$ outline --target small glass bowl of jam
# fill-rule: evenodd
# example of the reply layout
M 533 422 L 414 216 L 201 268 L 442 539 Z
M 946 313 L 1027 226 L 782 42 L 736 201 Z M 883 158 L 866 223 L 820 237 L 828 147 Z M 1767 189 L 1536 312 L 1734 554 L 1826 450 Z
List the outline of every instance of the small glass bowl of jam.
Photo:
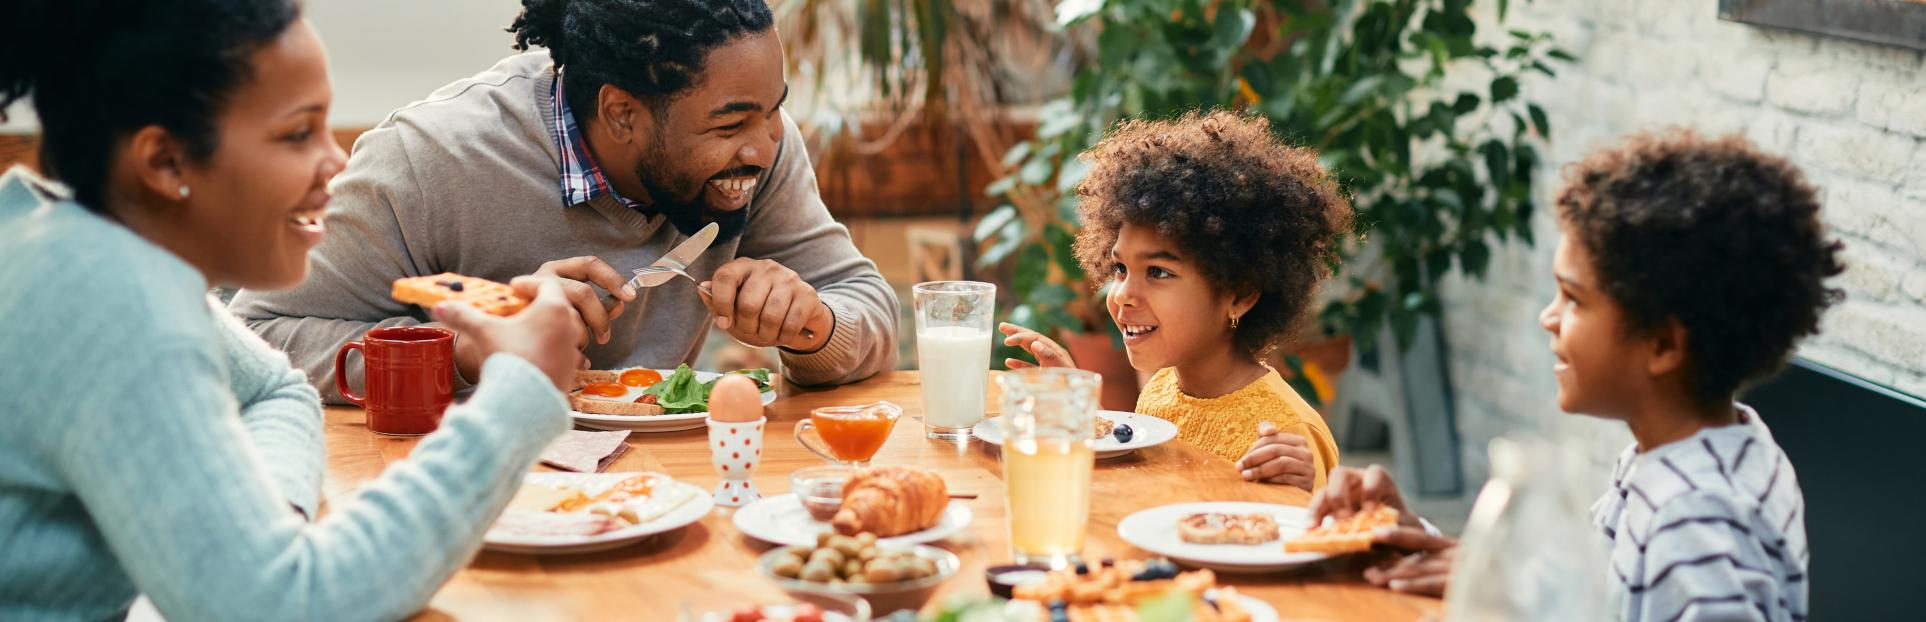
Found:
M 856 471 L 853 467 L 842 465 L 822 465 L 798 469 L 790 474 L 791 490 L 814 519 L 827 522 L 832 519 L 840 507 L 843 499 L 843 486 Z

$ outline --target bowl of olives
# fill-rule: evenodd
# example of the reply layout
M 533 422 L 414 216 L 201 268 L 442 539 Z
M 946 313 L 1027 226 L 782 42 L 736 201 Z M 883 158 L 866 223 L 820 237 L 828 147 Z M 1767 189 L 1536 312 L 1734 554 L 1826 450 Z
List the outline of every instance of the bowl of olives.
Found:
M 940 548 L 925 545 L 903 546 L 880 546 L 873 534 L 865 533 L 853 537 L 824 533 L 819 536 L 814 547 L 778 547 L 764 554 L 758 562 L 759 571 L 792 595 L 849 594 L 858 596 L 868 601 L 876 615 L 886 615 L 902 609 L 915 610 L 928 600 L 938 586 L 958 572 L 960 561 L 956 555 Z

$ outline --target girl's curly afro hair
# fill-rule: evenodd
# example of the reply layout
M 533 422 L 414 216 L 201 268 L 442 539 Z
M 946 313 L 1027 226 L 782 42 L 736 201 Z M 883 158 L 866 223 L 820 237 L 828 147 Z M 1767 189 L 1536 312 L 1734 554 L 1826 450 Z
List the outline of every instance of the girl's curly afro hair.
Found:
M 1258 302 L 1240 321 L 1233 340 L 1239 348 L 1257 356 L 1295 331 L 1321 282 L 1328 278 L 1339 236 L 1349 231 L 1352 211 L 1334 178 L 1318 163 L 1315 151 L 1286 145 L 1271 133 L 1267 120 L 1221 111 L 1187 114 L 1175 120 L 1127 121 L 1082 156 L 1092 166 L 1078 188 L 1082 227 L 1074 248 L 1083 268 L 1094 278 L 1108 278 L 1113 262 L 1111 251 L 1124 223 L 1151 228 L 1197 267 L 1219 291 L 1258 292 Z

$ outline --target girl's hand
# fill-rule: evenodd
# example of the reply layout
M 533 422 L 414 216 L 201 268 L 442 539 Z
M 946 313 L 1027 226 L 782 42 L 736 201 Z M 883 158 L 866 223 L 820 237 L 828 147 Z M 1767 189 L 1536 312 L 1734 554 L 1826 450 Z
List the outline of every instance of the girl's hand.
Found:
M 1370 583 L 1396 591 L 1438 597 L 1443 596 L 1448 586 L 1448 578 L 1455 559 L 1456 540 L 1427 534 L 1421 529 L 1409 527 L 1382 528 L 1374 534 L 1374 542 L 1414 553 L 1365 570 L 1364 577 Z
M 999 324 L 999 331 L 1007 336 L 1003 345 L 1020 347 L 1036 358 L 1038 363 L 1034 364 L 1014 358 L 1006 358 L 1005 363 L 1008 369 L 1020 369 L 1039 366 L 1044 367 L 1075 367 L 1075 363 L 1064 348 L 1046 336 L 1026 328 L 1008 322 Z
M 1314 460 L 1307 440 L 1300 435 L 1281 432 L 1270 422 L 1261 422 L 1258 427 L 1259 438 L 1252 447 L 1237 463 L 1236 467 L 1247 481 L 1296 486 L 1308 492 L 1315 487 L 1315 471 Z

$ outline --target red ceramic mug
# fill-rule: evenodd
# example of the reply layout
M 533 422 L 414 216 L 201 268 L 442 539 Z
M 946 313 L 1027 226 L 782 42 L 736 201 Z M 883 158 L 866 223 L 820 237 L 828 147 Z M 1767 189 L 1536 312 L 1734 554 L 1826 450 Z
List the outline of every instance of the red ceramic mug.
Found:
M 394 435 L 421 435 L 434 431 L 453 396 L 454 352 L 454 331 L 444 328 L 417 326 L 376 328 L 367 332 L 362 339 L 345 343 L 338 352 L 335 363 L 337 389 L 345 399 L 365 409 L 368 429 L 376 433 Z M 353 350 L 360 350 L 364 358 L 364 395 L 351 394 L 346 375 L 346 356 Z

